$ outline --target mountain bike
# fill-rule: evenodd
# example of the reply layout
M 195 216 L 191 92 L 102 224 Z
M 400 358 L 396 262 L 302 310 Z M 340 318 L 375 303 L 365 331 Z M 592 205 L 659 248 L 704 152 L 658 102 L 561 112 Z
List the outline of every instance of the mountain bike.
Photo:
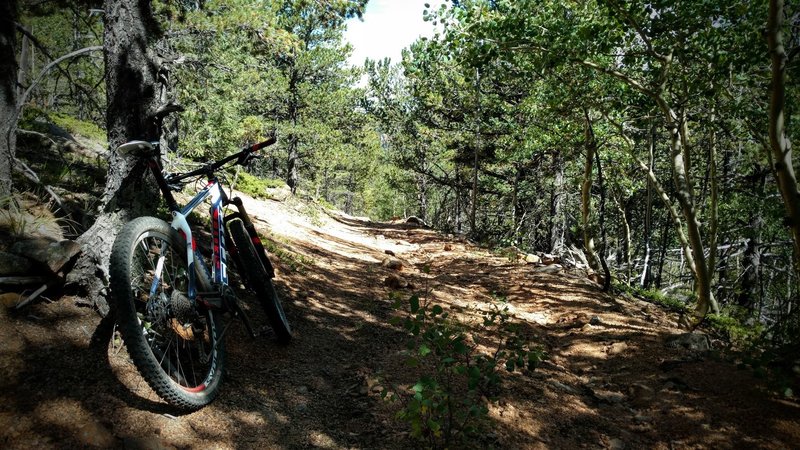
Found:
M 227 196 L 216 171 L 229 164 L 247 165 L 256 155 L 257 151 L 274 143 L 275 138 L 243 148 L 239 152 L 186 173 L 169 174 L 162 172 L 159 142 L 132 141 L 119 146 L 118 151 L 141 158 L 154 177 L 171 215 L 171 223 L 155 217 L 139 217 L 125 224 L 115 239 L 110 259 L 110 290 L 116 309 L 117 326 L 134 365 L 149 385 L 161 398 L 180 409 L 194 410 L 210 403 L 218 394 L 226 359 L 223 337 L 232 321 L 223 326 L 222 315 L 228 313 L 242 319 L 251 336 L 257 336 L 229 283 L 228 260 L 233 260 L 244 283 L 258 297 L 278 341 L 285 344 L 292 339 L 292 331 L 272 282 L 274 269 L 240 198 Z M 212 245 L 210 269 L 199 252 L 187 216 L 207 199 L 211 201 L 210 209 Z M 207 184 L 184 206 L 179 206 L 172 193 L 192 181 L 204 179 Z M 233 205 L 237 211 L 225 214 L 223 208 Z

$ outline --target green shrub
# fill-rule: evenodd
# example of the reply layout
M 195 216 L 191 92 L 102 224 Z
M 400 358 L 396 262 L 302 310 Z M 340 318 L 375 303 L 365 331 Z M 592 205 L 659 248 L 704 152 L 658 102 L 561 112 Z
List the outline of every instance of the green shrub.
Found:
M 267 185 L 267 181 L 243 171 L 239 173 L 234 187 L 241 192 L 251 196 L 251 197 L 263 199 L 267 197 L 266 193 Z
M 416 295 L 406 300 L 398 297 L 394 306 L 405 311 L 405 317 L 394 317 L 392 323 L 403 327 L 410 334 L 405 355 L 407 366 L 421 374 L 408 392 L 383 390 L 382 396 L 391 401 L 400 401 L 404 404 L 396 416 L 410 427 L 411 436 L 424 446 L 434 448 L 484 447 L 488 432 L 488 402 L 497 397 L 501 388 L 500 367 L 510 371 L 527 369 L 532 371 L 545 356 L 541 349 L 531 346 L 521 333 L 518 325 L 511 323 L 507 307 L 502 308 L 494 303 L 491 311 L 483 312 L 483 333 L 493 333 L 498 345 L 490 354 L 480 352 L 475 342 L 476 335 L 472 334 L 465 325 L 444 311 L 443 306 L 420 300 Z
M 107 136 L 105 131 L 93 123 L 80 120 L 74 117 L 60 113 L 51 113 L 49 117 L 52 122 L 58 126 L 66 130 L 71 134 L 75 135 L 79 135 L 92 140 L 105 143 Z
M 706 319 L 712 331 L 721 337 L 729 341 L 738 347 L 750 346 L 754 342 L 762 336 L 763 332 L 763 325 L 756 323 L 752 325 L 746 325 L 740 320 L 729 314 L 707 314 Z
M 673 297 L 665 295 L 657 290 L 646 289 L 636 286 L 631 287 L 621 283 L 615 283 L 615 290 L 629 293 L 649 302 L 662 306 L 669 310 L 680 313 L 686 313 L 690 309 L 687 303 Z

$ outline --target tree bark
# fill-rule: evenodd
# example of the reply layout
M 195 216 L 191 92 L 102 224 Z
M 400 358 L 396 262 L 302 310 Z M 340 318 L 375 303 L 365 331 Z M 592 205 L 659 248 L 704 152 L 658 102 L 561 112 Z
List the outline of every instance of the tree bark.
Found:
M 16 0 L 0 1 L 0 91 L 0 138 L 0 203 L 8 199 L 12 192 L 12 168 L 14 163 L 16 146 L 17 106 L 17 90 L 15 82 L 17 78 L 16 45 L 16 35 L 15 22 L 17 18 L 17 5 Z
M 632 245 L 631 231 L 629 215 L 626 210 L 619 195 L 612 195 L 612 199 L 620 215 L 623 235 L 621 240 L 623 241 L 623 258 L 626 269 L 626 274 L 625 281 L 626 285 L 630 286 L 632 277 L 631 249 Z
M 694 262 L 695 286 L 695 291 L 697 295 L 697 303 L 694 313 L 696 325 L 705 317 L 709 310 L 714 310 L 717 314 L 719 310 L 711 293 L 711 281 L 708 268 L 693 196 L 693 190 L 689 177 L 690 153 L 684 144 L 688 131 L 688 126 L 684 117 L 679 119 L 672 109 L 664 109 L 669 119 L 669 124 L 671 139 L 671 155 L 673 171 L 673 180 L 677 191 L 676 195 L 684 216 L 686 223 L 687 236 Z
M 603 177 L 601 160 L 598 152 L 595 153 L 598 175 L 598 181 L 600 192 L 600 201 L 598 215 L 598 220 L 601 236 L 601 242 L 599 252 L 599 258 L 603 271 L 604 275 L 603 292 L 609 292 L 611 287 L 611 273 L 606 259 L 607 239 L 605 224 L 605 209 L 606 199 L 605 186 Z
M 479 154 L 482 143 L 481 134 L 480 89 L 480 69 L 476 69 L 476 81 L 475 85 L 476 93 L 476 130 L 473 157 L 472 190 L 471 193 L 470 218 L 470 232 L 474 237 L 476 234 L 476 217 L 478 197 L 478 182 L 479 160 Z
M 291 193 L 295 195 L 299 182 L 298 166 L 299 154 L 298 146 L 299 144 L 298 136 L 295 134 L 299 119 L 299 109 L 298 74 L 293 61 L 289 71 L 289 83 L 288 87 L 289 93 L 289 100 L 288 117 L 292 125 L 292 130 L 287 139 L 288 143 L 287 168 L 287 184 L 290 188 Z
M 597 145 L 588 112 L 589 111 L 585 111 L 585 160 L 583 178 L 581 192 L 581 213 L 583 233 L 584 247 L 588 262 L 591 268 L 596 271 L 600 271 L 600 266 L 594 245 L 594 228 L 591 223 L 591 195 L 593 164 L 597 150 Z
M 651 273 L 651 255 L 652 251 L 651 246 L 652 222 L 653 192 L 653 184 L 649 177 L 646 181 L 647 185 L 646 194 L 647 195 L 644 225 L 644 240 L 645 252 L 643 266 L 639 284 L 643 288 L 647 288 L 650 284 L 652 278 Z M 651 127 L 648 146 L 649 152 L 648 167 L 647 169 L 648 173 L 653 172 L 655 139 L 656 131 L 654 123 Z
M 428 177 L 423 174 L 416 174 L 417 200 L 418 209 L 417 213 L 417 217 L 421 218 L 423 221 L 427 221 L 428 217 L 428 201 L 427 203 L 428 195 L 428 182 L 427 184 Z
M 769 136 L 774 166 L 779 188 L 787 215 L 786 223 L 789 227 L 793 239 L 795 271 L 800 273 L 800 194 L 798 188 L 793 166 L 791 143 L 786 133 L 785 124 L 786 117 L 785 104 L 786 100 L 785 95 L 786 66 L 788 59 L 784 45 L 782 32 L 783 24 L 784 4 L 783 0 L 770 0 L 767 28 L 767 38 L 771 63 L 771 92 L 769 112 Z
M 657 54 L 650 49 L 650 54 L 662 62 L 658 79 L 659 83 L 656 89 L 651 89 L 644 84 L 615 69 L 609 69 L 591 61 L 577 60 L 579 64 L 600 71 L 616 78 L 651 98 L 662 113 L 670 134 L 670 153 L 677 199 L 686 222 L 687 239 L 695 265 L 693 272 L 697 297 L 697 305 L 694 312 L 695 326 L 702 320 L 711 308 L 718 313 L 718 307 L 711 291 L 711 282 L 709 274 L 694 201 L 692 184 L 690 179 L 691 155 L 688 148 L 688 126 L 685 117 L 679 117 L 667 98 L 667 83 L 673 59 L 672 51 L 666 55 Z M 678 230 L 681 235 L 682 230 Z
M 17 95 L 21 96 L 29 82 L 32 73 L 33 59 L 32 45 L 28 36 L 23 34 L 21 45 L 17 81 Z
M 718 247 L 718 230 L 719 188 L 716 159 L 717 159 L 716 108 L 712 102 L 710 121 L 711 129 L 709 152 L 710 201 L 709 208 L 710 212 L 709 217 L 709 250 L 708 265 L 709 275 L 712 281 L 716 270 L 716 266 Z M 712 82 L 712 92 L 715 86 Z
M 84 250 L 69 278 L 67 282 L 79 284 L 86 290 L 86 294 L 103 315 L 110 309 L 106 299 L 108 279 L 108 260 L 115 237 L 122 225 L 134 217 L 155 211 L 159 203 L 152 200 L 159 197 L 153 181 L 142 181 L 145 167 L 136 158 L 119 154 L 116 149 L 120 144 L 133 139 L 154 140 L 159 138 L 153 115 L 165 101 L 166 90 L 159 87 L 159 80 L 167 79 L 155 48 L 161 34 L 148 2 L 129 2 L 125 0 L 105 0 L 104 52 L 106 71 L 105 77 L 108 101 L 106 119 L 107 133 L 110 150 L 108 157 L 108 171 L 100 215 L 94 225 L 78 239 Z
M 566 200 L 566 184 L 564 171 L 564 158 L 560 151 L 553 154 L 553 167 L 555 174 L 554 183 L 551 197 L 550 250 L 553 254 L 561 254 L 566 249 L 567 243 L 566 235 L 567 231 Z

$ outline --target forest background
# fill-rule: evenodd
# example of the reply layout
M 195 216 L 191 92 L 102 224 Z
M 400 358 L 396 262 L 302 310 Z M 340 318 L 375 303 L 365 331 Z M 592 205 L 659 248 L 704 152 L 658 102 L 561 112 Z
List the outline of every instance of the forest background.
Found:
M 412 43 L 398 65 L 383 59 L 352 68 L 346 62 L 351 49 L 343 39 L 347 19 L 362 16 L 367 0 L 156 1 L 137 6 L 138 18 L 129 16 L 123 1 L 24 1 L 4 3 L 2 53 L 4 91 L 2 167 L 11 170 L 16 139 L 31 139 L 54 124 L 70 132 L 106 138 L 112 148 L 124 137 L 114 120 L 138 114 L 134 107 L 113 101 L 112 94 L 128 87 L 107 84 L 119 60 L 112 60 L 111 22 L 139 21 L 147 41 L 153 79 L 164 86 L 160 101 L 181 103 L 187 110 L 169 124 L 167 164 L 213 159 L 275 132 L 279 143 L 246 173 L 238 174 L 238 187 L 255 192 L 285 183 L 291 192 L 352 214 L 379 220 L 414 215 L 438 230 L 459 234 L 497 249 L 554 254 L 599 272 L 606 289 L 634 290 L 685 312 L 687 327 L 705 320 L 727 321 L 748 338 L 767 340 L 772 348 L 796 352 L 800 325 L 797 258 L 800 253 L 800 208 L 790 144 L 799 136 L 793 120 L 799 94 L 800 4 L 780 1 L 547 1 L 457 0 L 421 12 L 437 33 Z M 107 186 L 88 186 L 82 216 L 75 221 L 74 235 L 87 235 L 108 210 L 110 186 L 120 183 L 121 160 L 110 150 Z M 32 179 L 18 160 L 13 174 L 2 172 L 4 204 L 12 206 L 15 192 L 49 186 L 46 179 Z M 125 135 L 124 139 L 153 139 L 144 135 Z

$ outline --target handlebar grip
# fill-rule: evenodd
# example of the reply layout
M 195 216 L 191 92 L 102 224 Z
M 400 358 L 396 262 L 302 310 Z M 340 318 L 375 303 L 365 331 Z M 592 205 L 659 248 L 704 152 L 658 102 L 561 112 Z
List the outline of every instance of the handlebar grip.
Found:
M 271 145 L 275 143 L 277 138 L 273 136 L 268 139 L 267 140 L 260 143 L 255 144 L 248 148 L 249 152 L 255 152 L 261 149 Z

